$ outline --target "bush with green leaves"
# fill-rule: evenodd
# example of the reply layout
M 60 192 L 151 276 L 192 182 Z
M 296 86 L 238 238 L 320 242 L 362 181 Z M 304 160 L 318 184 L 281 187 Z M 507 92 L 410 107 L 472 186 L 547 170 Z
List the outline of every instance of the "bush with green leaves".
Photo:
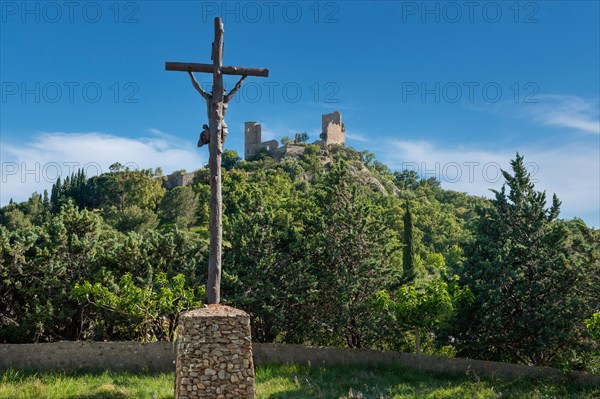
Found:
M 424 334 L 434 334 L 438 328 L 446 326 L 454 315 L 457 308 L 472 300 L 471 290 L 459 286 L 457 278 L 453 279 L 451 288 L 441 277 L 401 286 L 393 296 L 386 290 L 377 292 L 373 301 L 375 307 L 388 312 L 400 330 L 410 331 L 414 334 L 416 355 L 420 354 L 421 339 Z
M 150 275 L 145 279 L 133 277 L 131 273 L 126 273 L 110 288 L 100 283 L 91 283 L 85 280 L 82 284 L 76 283 L 73 289 L 73 295 L 79 302 L 87 302 L 102 311 L 111 313 L 121 319 L 117 326 L 125 331 L 131 331 L 131 339 L 137 339 L 145 342 L 157 340 L 174 341 L 179 312 L 201 305 L 201 300 L 204 296 L 204 290 L 186 287 L 184 275 L 180 274 L 168 278 L 166 273 L 160 272 L 154 276 Z M 102 325 L 102 319 L 98 319 L 95 327 Z

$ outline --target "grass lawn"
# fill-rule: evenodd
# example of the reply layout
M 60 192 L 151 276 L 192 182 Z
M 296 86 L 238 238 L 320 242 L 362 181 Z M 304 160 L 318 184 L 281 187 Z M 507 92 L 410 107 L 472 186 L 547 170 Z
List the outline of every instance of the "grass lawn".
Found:
M 295 365 L 271 365 L 256 368 L 257 399 L 360 398 L 433 398 L 537 398 L 541 399 L 560 398 L 600 398 L 600 388 L 582 387 L 566 384 L 551 384 L 543 381 L 521 380 L 516 381 L 479 379 L 475 376 L 461 376 L 420 372 L 401 368 L 337 367 L 317 368 Z M 131 398 L 148 399 L 171 399 L 173 395 L 173 373 L 145 374 L 119 372 L 85 373 L 68 374 L 56 372 L 42 373 L 13 371 L 0 374 L 0 399 L 42 398 L 47 399 L 127 399 Z

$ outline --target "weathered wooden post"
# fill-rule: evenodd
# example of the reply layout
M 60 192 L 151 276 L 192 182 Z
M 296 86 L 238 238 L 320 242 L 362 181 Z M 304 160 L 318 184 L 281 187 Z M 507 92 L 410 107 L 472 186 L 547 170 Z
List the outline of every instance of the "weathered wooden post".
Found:
M 228 66 L 222 66 L 224 29 L 220 18 L 215 18 L 214 32 L 215 38 L 212 47 L 212 56 L 213 64 L 184 63 L 166 62 L 166 70 L 173 71 L 184 71 L 188 72 L 196 89 L 207 102 L 209 125 L 209 137 L 201 137 L 198 144 L 209 144 L 209 163 L 211 192 L 210 199 L 210 241 L 207 292 L 208 304 L 218 304 L 220 300 L 220 289 L 222 242 L 222 201 L 221 160 L 224 141 L 228 132 L 224 119 L 228 104 L 240 87 L 247 76 L 253 76 L 268 77 L 269 69 L 262 69 Z M 211 94 L 204 92 L 193 76 L 193 72 L 200 72 L 213 73 L 213 90 Z M 242 75 L 241 79 L 229 93 L 225 94 L 223 82 L 223 74 L 234 75 Z
M 215 37 L 212 47 L 212 64 L 184 63 L 166 62 L 166 70 L 188 72 L 194 87 L 207 102 L 209 125 L 200 135 L 198 146 L 209 144 L 210 198 L 210 241 L 207 290 L 207 306 L 182 313 L 178 341 L 175 392 L 176 399 L 190 398 L 254 398 L 254 374 L 251 350 L 250 323 L 248 315 L 243 311 L 225 306 L 220 306 L 220 286 L 222 262 L 222 190 L 221 161 L 224 141 L 228 133 L 227 125 L 224 120 L 229 102 L 241 86 L 247 76 L 268 77 L 268 69 L 248 68 L 222 65 L 223 53 L 223 24 L 220 18 L 214 18 L 214 33 Z M 194 77 L 193 72 L 213 73 L 212 93 L 208 94 L 200 86 Z M 227 95 L 223 83 L 223 74 L 242 75 L 241 79 Z

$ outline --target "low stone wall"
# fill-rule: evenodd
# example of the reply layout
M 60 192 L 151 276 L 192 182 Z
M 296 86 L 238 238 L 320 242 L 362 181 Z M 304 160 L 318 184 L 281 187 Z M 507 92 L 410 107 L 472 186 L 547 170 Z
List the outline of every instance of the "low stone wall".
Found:
M 142 345 L 138 342 L 70 342 L 64 342 L 33 344 L 0 344 L 0 370 L 9 368 L 45 370 L 87 370 L 92 371 L 108 369 L 115 370 L 144 371 L 170 371 L 175 369 L 175 348 L 172 342 L 159 342 Z
M 408 368 L 436 372 L 472 373 L 482 376 L 516 378 L 529 377 L 549 378 L 558 381 L 570 380 L 576 383 L 600 386 L 600 375 L 594 375 L 582 372 L 565 373 L 555 369 L 469 359 L 452 359 L 388 351 L 362 350 L 335 348 L 307 347 L 299 345 L 271 344 L 253 343 L 253 355 L 255 365 L 274 363 L 309 363 L 313 365 L 398 365 Z M 175 371 L 175 348 L 172 343 L 160 342 L 143 345 L 135 342 L 60 342 L 44 344 L 0 344 L 0 370 L 11 368 L 48 370 L 52 369 L 67 370 L 101 370 L 106 369 L 140 371 Z
M 537 367 L 507 363 L 459 358 L 444 358 L 435 356 L 421 355 L 399 352 L 364 349 L 331 348 L 325 347 L 308 347 L 300 345 L 254 344 L 254 358 L 257 365 L 272 363 L 307 363 L 313 365 L 396 365 L 412 369 L 435 372 L 445 372 L 461 374 L 471 373 L 479 376 L 507 378 L 521 378 L 525 377 L 546 378 L 557 381 L 564 381 L 565 378 L 577 383 L 600 386 L 600 376 L 576 371 L 566 373 L 554 368 Z

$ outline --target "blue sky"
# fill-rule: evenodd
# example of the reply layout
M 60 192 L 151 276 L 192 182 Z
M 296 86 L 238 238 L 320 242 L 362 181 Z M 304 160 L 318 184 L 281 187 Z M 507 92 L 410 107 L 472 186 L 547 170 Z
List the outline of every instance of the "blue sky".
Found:
M 539 189 L 556 192 L 563 203 L 563 218 L 581 217 L 590 225 L 600 227 L 600 53 L 599 2 L 593 1 L 362 2 L 230 2 L 210 1 L 70 2 L 1 1 L 0 6 L 1 204 L 12 198 L 24 201 L 33 190 L 47 189 L 58 174 L 67 174 L 72 168 L 85 167 L 89 175 L 100 172 L 116 161 L 138 167 L 161 167 L 167 172 L 178 169 L 193 170 L 207 162 L 207 149 L 194 147 L 201 127 L 206 121 L 206 107 L 184 73 L 164 71 L 164 61 L 209 63 L 214 16 L 222 15 L 225 25 L 224 64 L 270 68 L 270 78 L 250 78 L 231 105 L 226 118 L 231 131 L 225 146 L 243 152 L 243 121 L 260 121 L 266 140 L 305 131 L 317 140 L 321 114 L 341 110 L 347 131 L 347 145 L 370 150 L 393 169 L 411 168 L 426 176 L 437 176 L 446 188 L 489 196 L 488 189 L 500 187 L 499 168 L 506 168 L 517 151 L 524 155 Z M 198 80 L 205 86 L 211 77 L 198 75 Z M 235 83 L 234 78 L 225 80 L 230 89 Z

